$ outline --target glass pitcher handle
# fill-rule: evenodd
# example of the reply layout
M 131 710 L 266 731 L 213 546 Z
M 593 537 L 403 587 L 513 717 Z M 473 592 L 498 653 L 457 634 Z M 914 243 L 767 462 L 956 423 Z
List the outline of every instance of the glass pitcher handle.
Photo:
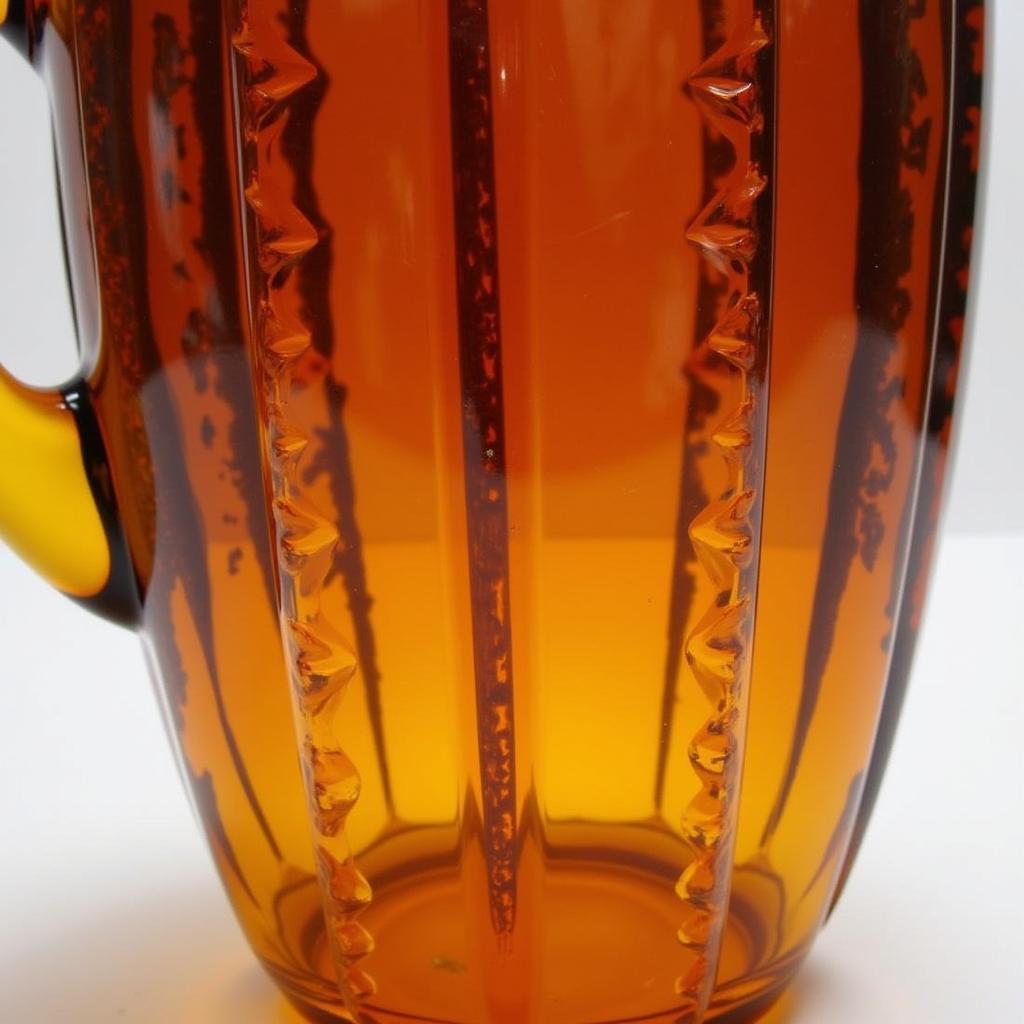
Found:
M 135 621 L 138 605 L 135 581 L 118 519 L 105 449 L 86 381 L 80 379 L 60 389 L 35 389 L 20 383 L 0 366 L 0 537 L 27 563 L 56 588 L 108 618 L 127 625 Z M 29 36 L 23 0 L 0 0 L 0 32 L 27 56 Z

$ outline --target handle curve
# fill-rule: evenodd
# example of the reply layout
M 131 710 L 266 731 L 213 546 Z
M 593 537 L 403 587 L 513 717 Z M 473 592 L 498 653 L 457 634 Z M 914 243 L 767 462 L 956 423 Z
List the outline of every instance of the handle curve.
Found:
M 85 381 L 78 380 L 60 389 L 35 389 L 20 383 L 0 365 L 0 538 L 40 575 L 63 593 L 110 620 L 127 625 L 136 623 L 140 604 L 135 576 L 117 511 L 105 447 Z M 23 1 L 0 0 L 0 33 L 27 56 L 30 51 L 30 34 Z
M 110 620 L 129 626 L 137 621 L 139 604 L 136 582 L 117 513 L 101 434 L 84 384 L 77 383 L 60 390 L 35 390 L 22 385 L 0 366 L 0 537 L 30 566 L 63 593 Z
M 100 592 L 108 579 L 111 561 L 101 518 L 94 502 L 81 457 L 81 445 L 73 413 L 59 392 L 31 392 L 0 368 L 0 526 L 0 532 L 9 546 L 51 583 L 72 596 L 85 597 Z

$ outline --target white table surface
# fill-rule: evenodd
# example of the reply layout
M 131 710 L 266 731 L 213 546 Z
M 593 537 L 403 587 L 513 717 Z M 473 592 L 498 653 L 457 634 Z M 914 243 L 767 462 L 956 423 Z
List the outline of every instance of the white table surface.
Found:
M 0 693 L 0 1023 L 5 1024 L 140 1022 L 147 1024 L 279 1024 L 298 1020 L 256 967 L 235 925 L 179 785 L 134 636 L 94 619 L 50 591 L 0 547 L 0 637 L 4 678 Z M 983 537 L 951 536 L 944 544 L 904 723 L 874 822 L 847 892 L 778 1021 L 800 1024 L 1014 1024 L 1024 1020 L 1024 991 L 1019 976 L 1024 944 L 1024 621 L 1024 533 Z

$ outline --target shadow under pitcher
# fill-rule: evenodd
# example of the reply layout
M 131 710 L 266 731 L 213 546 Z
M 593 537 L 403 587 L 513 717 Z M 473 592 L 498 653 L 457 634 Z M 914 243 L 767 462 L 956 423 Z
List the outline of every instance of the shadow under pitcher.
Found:
M 83 367 L 80 379 L 47 393 L 0 375 L 0 524 L 9 543 L 64 592 L 141 634 L 178 761 L 224 885 L 252 949 L 289 998 L 312 1019 L 389 1024 L 586 1024 L 752 1022 L 783 992 L 836 901 L 871 812 L 905 690 L 936 538 L 963 343 L 980 132 L 983 4 L 975 0 L 0 0 L 4 33 L 31 58 L 50 89 L 68 267 Z

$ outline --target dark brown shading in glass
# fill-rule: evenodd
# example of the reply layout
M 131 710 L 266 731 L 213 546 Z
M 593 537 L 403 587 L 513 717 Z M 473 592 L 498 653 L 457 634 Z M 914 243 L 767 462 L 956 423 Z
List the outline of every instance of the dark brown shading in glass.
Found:
M 877 500 L 892 485 L 897 456 L 890 418 L 891 407 L 902 394 L 903 381 L 886 372 L 910 310 L 910 296 L 900 282 L 911 266 L 910 241 L 914 216 L 910 192 L 900 183 L 903 166 L 922 167 L 927 147 L 913 144 L 916 127 L 912 118 L 915 97 L 925 95 L 927 89 L 919 61 L 909 42 L 909 21 L 925 7 L 862 0 L 859 10 L 862 83 L 861 144 L 859 162 L 860 201 L 854 299 L 858 317 L 857 334 L 839 422 L 828 501 L 828 509 L 804 663 L 801 699 L 790 753 L 779 792 L 764 829 L 762 845 L 769 842 L 783 816 L 813 720 L 822 683 L 832 651 L 838 615 L 854 561 L 859 557 L 866 570 L 873 570 L 885 527 Z
M 120 191 L 120 135 L 110 123 L 111 96 L 117 72 L 107 57 L 102 33 L 110 30 L 96 2 L 84 4 L 78 16 L 77 54 L 80 65 L 84 160 L 89 180 L 93 245 L 95 249 L 102 305 L 103 339 L 100 364 L 89 383 L 103 431 L 113 475 L 113 484 L 139 587 L 144 598 L 153 571 L 156 525 L 154 468 L 144 424 L 139 391 L 146 375 L 140 356 L 141 334 L 149 327 L 135 316 L 138 297 L 144 298 L 144 282 L 125 257 L 128 247 L 128 199 Z M 117 429 L 104 428 L 105 421 L 116 425 Z
M 946 16 L 947 49 L 952 44 L 952 132 L 946 190 L 938 198 L 949 209 L 936 231 L 946 233 L 946 258 L 937 271 L 941 279 L 937 323 L 937 344 L 930 379 L 925 382 L 930 388 L 916 504 L 913 513 L 909 555 L 892 646 L 892 657 L 877 736 L 865 783 L 863 797 L 832 906 L 838 902 L 861 845 L 875 805 L 892 748 L 909 681 L 932 566 L 947 471 L 957 385 L 962 356 L 977 183 L 983 79 L 984 3 L 980 0 L 957 0 L 955 12 Z
M 218 811 L 212 776 L 208 771 L 198 775 L 190 770 L 188 771 L 192 795 L 197 805 L 215 853 L 220 855 L 236 877 L 244 892 L 254 904 L 258 903 L 257 899 L 246 879 Z
M 120 625 L 131 627 L 139 625 L 141 606 L 137 582 L 114 493 L 110 466 L 99 424 L 84 381 L 80 381 L 62 391 L 63 402 L 74 416 L 81 447 L 82 461 L 103 529 L 110 560 L 108 577 L 101 591 L 89 598 L 73 598 L 81 605 Z
M 864 773 L 860 772 L 852 779 L 848 788 L 842 811 L 822 854 L 818 866 L 805 887 L 800 899 L 806 898 L 828 869 L 834 866 L 835 859 L 842 853 L 855 820 L 860 802 L 864 779 Z
M 88 598 L 71 597 L 75 602 L 117 624 L 132 628 L 140 624 L 141 600 L 139 586 L 115 493 L 112 467 L 88 382 L 80 377 L 62 388 L 62 402 L 74 417 L 80 443 L 82 462 L 101 523 L 110 560 L 108 576 L 101 590 Z M 24 2 L 13 1 L 8 5 L 7 17 L 0 27 L 0 32 L 30 60 L 42 25 L 31 26 Z M 69 296 L 73 294 L 72 271 L 66 214 L 63 204 L 58 203 L 64 269 Z M 73 301 L 70 309 L 80 358 L 83 350 L 78 312 Z M 55 158 L 55 171 L 59 183 L 60 177 L 60 160 Z
M 356 495 L 344 415 L 347 387 L 335 377 L 332 362 L 336 341 L 330 294 L 333 259 L 333 229 L 322 212 L 314 180 L 315 143 L 313 130 L 318 112 L 331 83 L 329 74 L 312 51 L 308 34 L 309 0 L 292 0 L 284 26 L 287 43 L 315 67 L 317 75 L 289 100 L 290 116 L 282 134 L 281 147 L 295 174 L 293 202 L 316 230 L 319 240 L 295 268 L 298 290 L 302 298 L 301 320 L 312 330 L 312 347 L 328 361 L 324 384 L 331 426 L 317 431 L 319 444 L 316 455 L 303 470 L 303 482 L 308 485 L 326 472 L 338 518 L 336 524 L 340 538 L 325 585 L 337 574 L 341 576 L 353 625 L 353 640 L 365 693 L 384 798 L 389 813 L 394 811 L 392 787 L 386 750 L 381 702 L 381 676 L 377 662 L 377 645 L 371 615 L 374 601 L 368 586 L 361 533 L 356 516 Z
M 227 150 L 228 128 L 223 104 L 209 102 L 209 97 L 218 93 L 224 80 L 224 31 L 219 6 L 206 0 L 189 0 L 189 14 L 191 29 L 188 44 L 194 59 L 194 76 L 189 84 L 196 127 L 201 150 L 199 206 L 203 233 L 193 243 L 206 265 L 214 287 L 208 296 L 205 308 L 194 312 L 202 321 L 211 346 L 210 360 L 221 365 L 215 377 L 217 390 L 234 415 L 228 432 L 233 460 L 229 468 L 245 510 L 245 524 L 252 541 L 268 603 L 274 608 L 276 599 L 266 516 L 260 453 L 251 427 L 257 418 L 249 374 L 240 370 L 248 365 L 243 328 L 242 299 L 235 261 L 235 227 L 230 179 L 223 169 L 231 164 L 231 155 Z
M 713 275 L 705 262 L 701 260 L 699 286 L 695 311 L 692 353 L 681 370 L 689 385 L 683 432 L 679 490 L 671 580 L 666 652 L 660 718 L 654 797 L 656 808 L 662 804 L 680 670 L 682 666 L 686 623 L 690 620 L 696 589 L 697 558 L 689 534 L 689 525 L 710 500 L 698 470 L 698 458 L 705 452 L 708 420 L 719 410 L 719 395 L 704 380 L 697 361 L 718 362 L 723 358 L 701 344 L 715 324 L 724 292 L 724 280 Z M 717 191 L 719 181 L 732 165 L 733 151 L 727 139 L 704 120 L 702 130 L 704 177 L 700 209 L 704 208 Z M 724 0 L 701 0 L 702 50 L 705 59 L 721 47 L 725 40 Z
M 133 142 L 131 81 L 108 55 L 131 52 L 132 10 L 128 0 L 106 3 L 88 0 L 79 12 L 78 43 L 83 70 L 86 153 L 103 294 L 106 348 L 119 362 L 123 381 L 130 393 L 129 411 L 137 399 L 145 425 L 137 425 L 137 460 L 148 443 L 143 471 L 151 465 L 154 491 L 160 494 L 160 550 L 150 549 L 153 565 L 145 596 L 144 619 L 159 646 L 163 667 L 181 663 L 173 646 L 172 592 L 180 582 L 194 620 L 210 681 L 219 723 L 242 789 L 271 851 L 280 858 L 279 849 L 253 788 L 224 706 L 215 659 L 210 584 L 207 572 L 205 533 L 186 469 L 177 414 L 153 335 L 146 288 L 147 275 L 146 224 L 137 212 L 143 209 L 141 164 Z M 178 678 L 168 678 L 175 725 L 181 728 L 187 678 L 182 670 Z M 153 68 L 157 87 L 166 69 Z M 220 820 L 215 808 L 209 808 L 210 820 Z M 152 493 L 143 507 L 155 508 Z M 136 488 L 148 478 L 135 476 Z M 155 514 L 149 529 L 155 531 Z
M 491 65 L 487 0 L 449 0 L 449 61 L 457 303 L 470 590 L 479 754 L 483 803 L 483 838 L 489 881 L 491 920 L 496 933 L 511 933 L 515 920 L 516 806 L 512 650 L 509 584 L 508 507 L 502 374 L 496 191 L 490 73 Z

